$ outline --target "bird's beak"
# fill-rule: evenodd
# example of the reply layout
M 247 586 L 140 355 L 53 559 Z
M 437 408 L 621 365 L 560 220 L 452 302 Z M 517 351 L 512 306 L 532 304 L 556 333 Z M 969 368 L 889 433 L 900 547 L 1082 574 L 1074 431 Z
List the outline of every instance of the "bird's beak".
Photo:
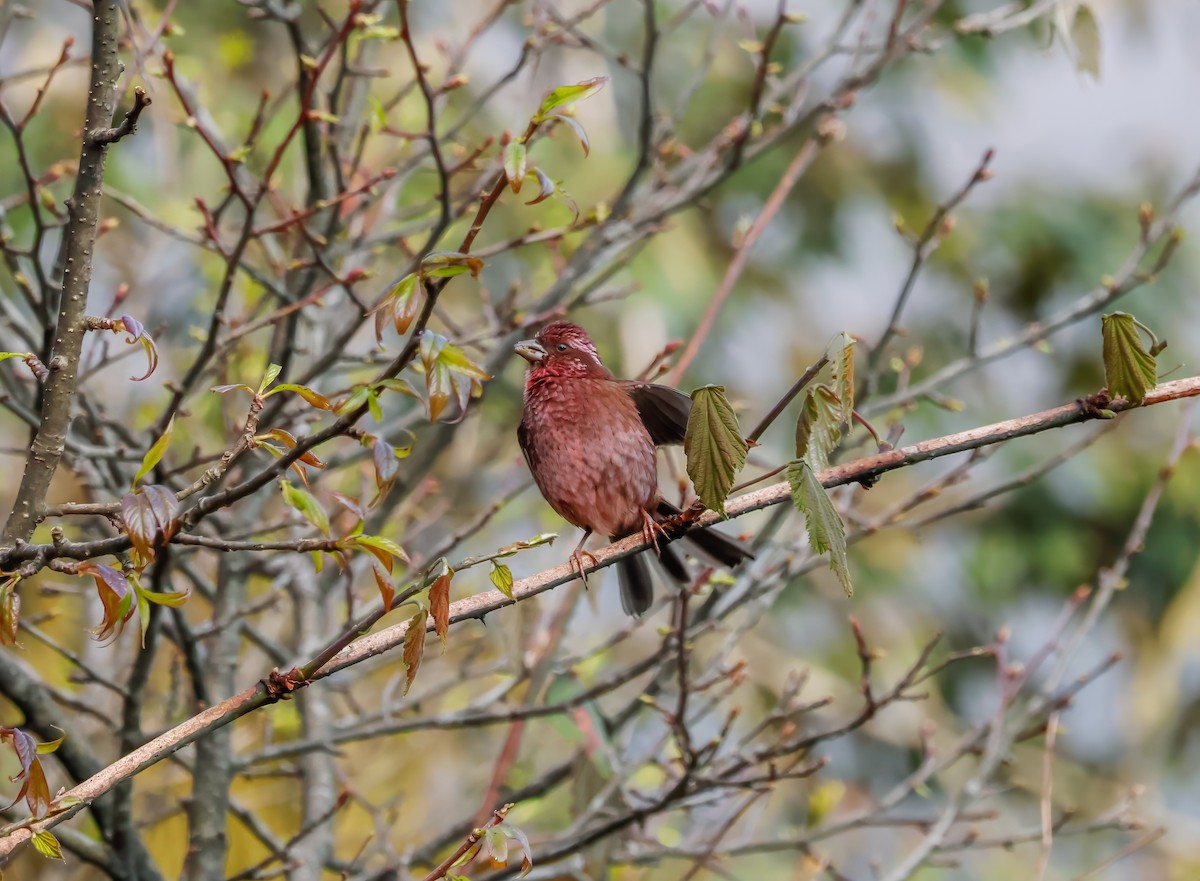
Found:
M 545 360 L 547 353 L 544 347 L 535 339 L 521 340 L 515 345 L 514 350 L 517 354 L 526 360 L 531 364 L 538 364 Z

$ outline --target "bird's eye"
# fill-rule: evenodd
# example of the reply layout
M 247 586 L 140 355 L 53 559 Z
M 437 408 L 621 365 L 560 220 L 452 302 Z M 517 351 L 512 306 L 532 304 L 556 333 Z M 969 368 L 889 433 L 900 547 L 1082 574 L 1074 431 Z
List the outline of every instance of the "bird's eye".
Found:
M 556 347 L 558 351 L 562 352 L 567 350 L 568 348 L 567 344 L 563 343 L 559 343 Z

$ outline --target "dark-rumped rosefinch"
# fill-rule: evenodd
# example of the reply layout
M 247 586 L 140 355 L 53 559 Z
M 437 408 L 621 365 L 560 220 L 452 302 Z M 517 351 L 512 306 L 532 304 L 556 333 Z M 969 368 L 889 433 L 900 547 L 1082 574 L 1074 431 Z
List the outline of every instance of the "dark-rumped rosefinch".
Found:
M 514 350 L 529 362 L 525 386 L 523 415 L 518 431 L 519 442 L 540 491 L 553 510 L 586 533 L 571 558 L 582 574 L 585 542 L 593 531 L 615 540 L 640 532 L 657 547 L 662 565 L 681 583 L 690 580 L 684 562 L 669 544 L 657 543 L 658 521 L 680 511 L 659 496 L 655 446 L 683 442 L 692 399 L 675 389 L 651 383 L 619 380 L 603 365 L 594 344 L 582 328 L 564 320 L 546 325 L 534 339 L 520 342 Z M 622 606 L 628 614 L 641 615 L 653 601 L 652 583 L 644 555 L 638 554 L 618 561 Z M 737 542 L 710 529 L 693 531 L 686 537 L 720 564 L 732 567 L 752 555 Z

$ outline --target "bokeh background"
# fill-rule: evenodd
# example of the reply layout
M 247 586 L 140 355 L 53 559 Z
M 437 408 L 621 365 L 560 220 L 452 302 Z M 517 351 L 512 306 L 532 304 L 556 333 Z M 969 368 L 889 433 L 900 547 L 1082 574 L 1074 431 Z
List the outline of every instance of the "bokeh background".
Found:
M 846 138 L 824 148 L 766 231 L 682 385 L 724 384 L 747 426 L 756 422 L 840 330 L 872 343 L 882 332 L 913 255 L 896 226 L 917 230 L 993 148 L 992 174 L 954 214 L 956 226 L 920 274 L 896 349 L 917 380 L 965 354 L 976 280 L 989 282 L 979 336 L 984 346 L 1072 303 L 1120 266 L 1137 242 L 1139 204 L 1167 205 L 1200 164 L 1200 117 L 1192 111 L 1200 78 L 1200 6 L 1190 0 L 1095 0 L 1099 73 L 1089 73 L 1045 20 L 992 38 L 944 36 L 945 46 L 903 59 L 845 113 Z M 1175 404 L 1129 415 L 1044 477 L 943 522 L 882 530 L 850 550 L 857 591 L 850 599 L 822 566 L 790 583 L 739 647 L 750 684 L 739 700 L 768 707 L 791 669 L 812 669 L 811 693 L 852 704 L 857 670 L 849 614 L 884 652 L 878 669 L 895 675 L 937 631 L 950 651 L 981 644 L 1009 626 L 1015 658 L 1027 658 L 1044 642 L 1065 599 L 1113 560 L 1188 411 Z M 1124 660 L 1083 691 L 1061 718 L 1055 778 L 1059 801 L 1097 812 L 1142 786 L 1135 812 L 1164 836 L 1090 878 L 1189 880 L 1200 874 L 1200 464 L 1186 454 L 1122 590 L 1077 660 L 1081 672 L 1116 650 Z M 105 405 L 145 432 L 198 342 L 221 261 L 145 221 L 147 215 L 192 233 L 200 225 L 194 199 L 219 202 L 225 179 L 148 58 L 127 73 L 147 83 L 154 101 L 136 135 L 111 152 L 104 215 L 120 220 L 98 246 L 91 312 L 103 313 L 121 284 L 129 287 L 120 311 L 136 315 L 158 339 L 163 364 L 149 382 L 130 383 L 128 358 L 95 375 Z M 577 110 L 592 140 L 587 160 L 565 131 L 538 146 L 544 165 L 586 212 L 611 196 L 635 157 L 637 81 L 614 58 L 639 46 L 640 5 L 614 0 L 580 26 L 609 52 L 550 49 L 468 116 L 483 90 L 514 65 L 539 4 L 513 4 L 473 47 L 447 119 L 462 119 L 463 141 L 521 127 L 540 96 L 554 86 L 606 73 L 613 82 Z M 663 227 L 604 282 L 599 299 L 574 311 L 618 375 L 636 375 L 669 340 L 690 338 L 743 235 L 795 152 L 786 139 Z M 348 860 L 368 832 L 400 851 L 483 797 L 502 728 L 400 735 L 341 747 L 339 780 L 386 807 L 373 816 L 353 806 L 336 819 L 336 849 Z M 950 731 L 994 711 L 996 676 L 984 663 L 954 666 L 931 684 L 929 701 L 895 708 L 860 735 L 830 744 L 828 769 L 749 814 L 737 834 L 753 839 L 806 825 L 816 804 L 845 808 L 868 802 L 911 770 L 918 727 L 927 719 Z M 488 384 L 476 414 L 446 439 L 407 417 L 429 459 L 418 502 L 405 507 L 403 544 L 417 555 L 527 479 L 515 440 L 523 365 L 511 358 Z M 1103 385 L 1098 317 L 1090 317 L 1039 345 L 969 373 L 912 409 L 872 412 L 881 427 L 903 422 L 903 442 L 923 439 L 1066 403 Z M 245 131 L 263 90 L 283 94 L 296 64 L 281 27 L 249 18 L 252 3 L 177 3 L 166 40 L 202 111 L 224 132 Z M 1200 204 L 1180 214 L 1186 237 L 1163 276 L 1118 304 L 1170 342 L 1159 363 L 1191 376 L 1200 353 L 1196 278 Z M 746 1 L 714 42 L 714 61 L 678 127 L 680 141 L 708 139 L 746 99 L 754 61 L 739 43 L 767 25 L 776 5 Z M 87 11 L 65 0 L 1 6 L 0 77 L 50 64 L 68 34 L 87 46 Z M 93 665 L 118 676 L 137 651 L 134 633 L 100 647 L 83 630 L 99 619 L 95 595 L 50 575 L 44 593 L 27 592 L 25 615 Z M 462 705 L 473 698 L 452 673 L 476 662 L 501 675 L 538 623 L 535 611 L 501 611 L 444 657 L 426 660 L 424 694 Z M 550 247 L 497 254 L 476 281 L 447 288 L 444 317 L 467 328 L 479 314 L 479 290 L 530 302 L 556 278 L 562 256 Z M 509 560 L 517 578 L 560 563 L 576 536 L 527 488 L 463 546 L 480 554 L 539 532 L 558 531 L 565 540 Z M 169 878 L 182 864 L 187 775 L 168 762 L 137 779 L 143 835 Z M 930 513 L 1054 458 L 1097 430 L 1078 426 L 1007 444 L 920 513 Z M 73 159 L 87 69 L 73 64 L 61 73 L 26 139 L 41 168 Z M 670 109 L 692 85 L 715 12 L 702 10 L 665 39 L 654 82 L 655 101 Z M 571 619 L 565 640 L 581 657 L 623 624 L 611 575 L 602 575 Z M 491 3 L 413 4 L 416 45 L 440 65 L 439 41 L 452 46 Z M 957 462 L 950 460 L 907 469 L 838 499 L 866 523 Z M 1035 878 L 1036 848 L 976 852 L 919 878 Z M 239 780 L 239 801 L 285 838 L 295 822 L 295 797 L 284 774 Z M 1002 794 L 1018 827 L 1036 825 L 1042 749 L 1034 743 L 1016 751 Z M 1047 878 L 1074 878 L 1133 839 L 1103 834 L 1058 840 Z M 913 832 L 901 828 L 833 846 L 856 879 L 905 850 Z M 480 242 L 485 247 L 537 224 L 567 223 L 566 208 L 502 202 Z M 393 230 L 428 214 L 436 182 L 426 168 L 385 191 Z M 788 3 L 809 20 L 783 30 L 777 57 L 800 58 L 824 36 L 841 5 Z M 249 756 L 298 725 L 289 704 L 237 724 L 234 752 Z M 572 744 L 560 719 L 531 724 L 517 764 L 517 778 Z M 236 420 L 236 408 L 212 396 L 191 402 L 190 440 L 211 447 Z M 26 638 L 22 656 L 60 689 L 90 700 L 95 687 L 75 682 L 71 665 L 40 641 Z M 779 852 L 726 864 L 731 877 L 808 877 L 804 854 Z M 28 429 L 4 412 L 0 508 L 15 491 Z M 355 258 L 377 278 L 372 297 L 403 272 L 407 256 L 385 242 Z M 402 44 L 381 39 L 373 57 L 381 97 L 409 75 Z M 766 435 L 751 462 L 771 467 L 791 457 L 794 408 Z M 398 659 L 375 668 L 354 699 L 398 706 Z M 518 806 L 519 822 L 532 838 L 562 822 L 563 800 L 549 797 Z M 28 854 L 10 870 L 14 878 L 91 878 L 77 862 L 59 868 Z M 250 337 L 225 364 L 231 383 L 261 368 L 262 341 Z M 0 136 L 0 199 L 24 189 L 11 139 Z M 232 822 L 230 874 L 262 858 L 262 847 Z M 374 138 L 366 162 L 375 167 L 403 160 L 411 140 Z M 685 870 L 671 862 L 614 868 L 619 878 L 679 878 Z M 410 95 L 388 114 L 397 129 L 420 127 L 422 106 Z M 236 685 L 249 686 L 274 664 L 249 646 Z M 40 79 L 4 80 L 3 101 L 24 108 Z M 298 199 L 305 183 L 295 155 L 287 157 L 280 187 Z M 180 663 L 165 649 L 155 686 L 170 696 Z M 455 579 L 455 598 L 490 587 L 483 569 Z M 28 234 L 28 215 L 13 209 L 3 218 L 15 236 Z M 990 5 L 953 3 L 939 15 L 948 21 Z M 651 622 L 630 644 L 647 648 L 665 619 Z M 162 4 L 133 2 L 147 23 L 158 24 Z M 286 635 L 290 620 L 267 613 L 259 626 Z M 199 627 L 212 611 L 199 597 L 187 611 Z M 185 707 L 166 701 L 158 724 L 178 721 Z M 768 521 L 765 513 L 736 522 L 750 536 Z M 248 304 L 261 294 L 243 279 L 234 298 Z M 586 679 L 608 663 L 600 653 L 579 668 Z M 667 846 L 679 837 L 668 822 L 652 833 Z M 55 498 L 70 499 L 79 489 L 64 477 Z M 658 3 L 663 18 L 697 4 Z M 0 349 L 21 349 L 1 324 Z M 0 291 L 20 312 L 9 276 Z M 266 126 L 265 137 L 280 136 L 283 116 Z M 795 513 L 781 535 L 801 532 Z

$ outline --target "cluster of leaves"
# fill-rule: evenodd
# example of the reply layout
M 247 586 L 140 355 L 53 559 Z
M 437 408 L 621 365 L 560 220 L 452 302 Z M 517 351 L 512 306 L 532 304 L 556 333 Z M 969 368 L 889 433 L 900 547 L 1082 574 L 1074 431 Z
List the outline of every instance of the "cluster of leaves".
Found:
M 819 472 L 829 467 L 829 457 L 849 428 L 853 413 L 853 368 L 854 340 L 842 333 L 834 345 L 838 350 L 832 361 L 832 384 L 818 383 L 807 390 L 796 428 L 796 459 L 786 468 L 793 502 L 804 515 L 810 544 L 817 553 L 829 553 L 830 566 L 837 576 L 848 596 L 853 594 L 847 552 L 845 525 L 819 479 Z
M 832 382 L 818 384 L 807 390 L 796 428 L 796 458 L 786 468 L 794 504 L 805 515 L 810 544 L 817 553 L 829 553 L 830 563 L 848 595 L 853 592 L 848 563 L 844 523 L 819 480 L 818 473 L 829 466 L 829 457 L 849 427 L 853 412 L 853 367 L 854 341 L 843 333 L 835 343 L 839 353 L 832 360 Z M 689 417 L 684 444 L 687 472 L 701 501 L 708 508 L 722 513 L 736 476 L 745 463 L 749 445 L 741 433 L 735 412 L 721 386 L 705 386 L 692 393 L 693 405 Z

